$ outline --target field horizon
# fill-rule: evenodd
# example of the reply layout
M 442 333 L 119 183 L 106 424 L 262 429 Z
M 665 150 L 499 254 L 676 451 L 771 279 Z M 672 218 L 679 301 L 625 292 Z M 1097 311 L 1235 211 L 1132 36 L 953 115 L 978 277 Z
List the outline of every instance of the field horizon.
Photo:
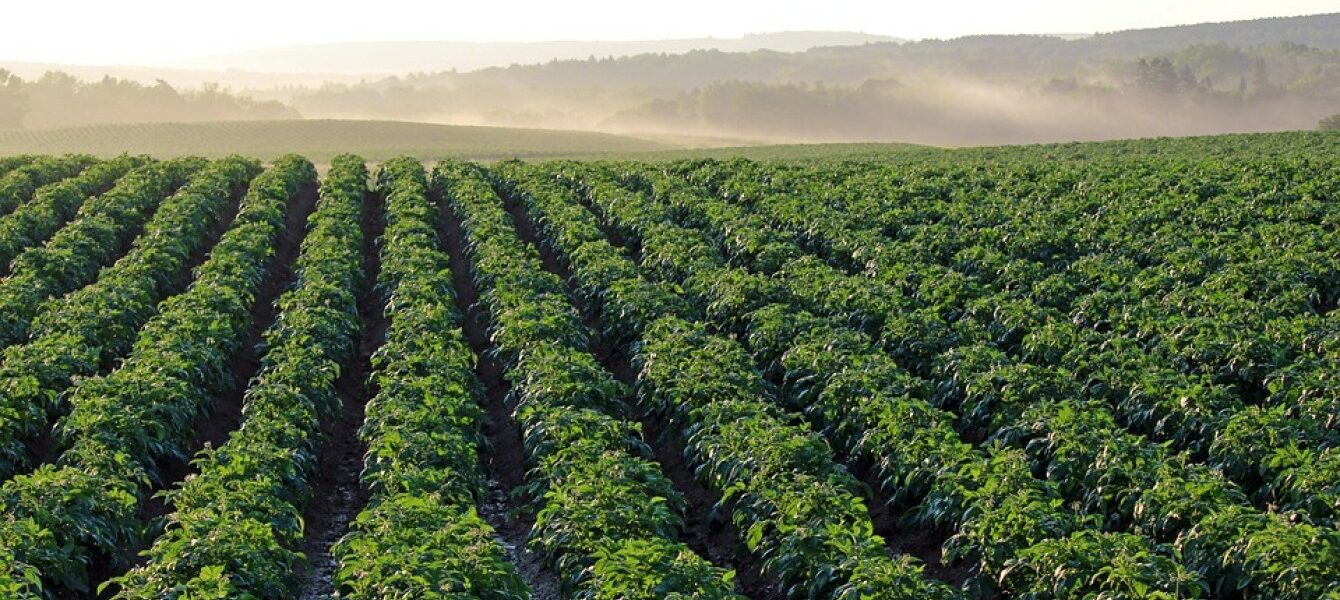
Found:
M 397 0 L 357 7 L 328 2 L 128 3 L 18 3 L 3 12 L 14 24 L 0 40 L 0 600 L 1340 600 L 1340 15 L 1333 0 L 1072 2 L 1068 0 L 764 3 L 683 0 L 649 17 L 645 6 L 595 0 L 466 4 Z
M 1234 146 L 1256 139 L 1269 140 L 1292 136 L 1308 139 L 1333 133 L 1306 131 L 1151 137 L 1001 145 L 949 146 L 888 142 L 779 143 L 657 134 L 622 134 L 573 130 L 464 125 L 450 125 L 382 120 L 336 119 L 297 119 L 270 121 L 237 121 L 95 125 L 32 130 L 0 131 L 0 155 L 81 153 L 106 158 L 126 153 L 165 158 L 192 156 L 216 158 L 237 154 L 269 161 L 285 154 L 300 154 L 322 165 L 340 153 L 355 153 L 375 163 L 403 156 L 425 161 L 457 159 L 485 162 L 509 159 L 536 160 L 641 160 L 724 159 L 739 158 L 761 160 L 886 159 L 892 156 L 942 151 L 986 152 L 1015 148 L 1102 148 L 1142 142 L 1203 148 L 1197 141 L 1212 140 L 1208 148 L 1235 141 Z
M 437 124 L 387 120 L 329 119 L 290 119 L 266 121 L 177 122 L 93 125 L 31 130 L 0 131 L 0 154 L 86 153 L 107 158 L 126 152 L 166 158 L 192 155 L 213 158 L 236 154 L 269 160 L 286 153 L 297 153 L 323 163 L 341 152 L 355 152 L 372 161 L 410 155 L 419 159 L 458 158 L 477 160 L 626 153 L 677 149 L 671 144 L 630 136 L 596 132 L 527 128 Z

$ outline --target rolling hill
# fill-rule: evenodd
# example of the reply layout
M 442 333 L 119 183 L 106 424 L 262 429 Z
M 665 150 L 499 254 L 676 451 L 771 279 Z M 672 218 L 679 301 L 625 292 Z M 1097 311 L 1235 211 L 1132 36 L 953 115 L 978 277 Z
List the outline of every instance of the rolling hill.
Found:
M 750 52 L 760 50 L 783 52 L 802 52 L 816 47 L 847 46 L 900 41 L 896 38 L 852 32 L 779 32 L 747 35 L 737 38 L 699 38 L 635 41 L 464 42 L 452 41 L 382 42 L 337 43 L 264 48 L 246 52 L 204 58 L 192 62 L 190 66 L 203 69 L 238 70 L 259 73 L 328 73 L 338 75 L 385 75 L 415 72 L 467 71 L 518 64 L 538 64 L 558 60 L 576 60 L 591 57 L 618 57 L 645 54 L 681 54 L 696 50 L 717 50 L 725 52 Z
M 372 161 L 407 155 L 426 160 L 445 158 L 488 160 L 513 157 L 528 158 L 580 155 L 592 156 L 675 149 L 675 144 L 601 133 L 490 127 L 454 126 L 388 121 L 288 120 L 259 122 L 169 123 L 93 126 L 35 130 L 0 131 L 0 155 L 82 153 L 110 156 L 126 152 L 168 157 L 191 155 L 211 157 L 239 154 L 268 159 L 290 152 L 302 154 L 321 163 L 342 152 L 355 152 Z

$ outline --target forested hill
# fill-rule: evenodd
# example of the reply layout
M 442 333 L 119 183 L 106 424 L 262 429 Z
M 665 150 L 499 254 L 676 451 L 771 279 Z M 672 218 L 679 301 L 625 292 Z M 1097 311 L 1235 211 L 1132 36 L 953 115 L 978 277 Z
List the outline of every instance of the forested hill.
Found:
M 817 47 L 842 46 L 902 41 L 891 37 L 851 32 L 794 31 L 743 35 L 737 38 L 698 38 L 628 41 L 463 42 L 453 41 L 400 41 L 335 43 L 266 48 L 235 54 L 205 58 L 194 62 L 197 68 L 234 69 L 264 73 L 323 73 L 353 75 L 385 75 L 415 72 L 472 71 L 492 67 L 546 63 L 556 60 L 584 59 L 588 57 L 617 57 L 644 54 L 681 54 L 697 50 L 714 50 L 726 52 L 749 52 L 763 50 L 782 52 L 798 52 Z
M 1340 51 L 1340 13 L 1322 15 L 1277 18 L 1123 31 L 1073 39 L 1039 35 L 982 35 L 943 40 L 816 47 L 803 52 L 701 50 L 680 54 L 657 53 L 564 61 L 486 69 L 470 74 L 437 76 L 452 79 L 508 79 L 540 84 L 561 83 L 575 86 L 587 83 L 669 86 L 702 85 L 723 81 L 860 83 L 869 78 L 887 76 L 890 68 L 934 68 L 943 72 L 1007 76 L 1051 77 L 1068 75 L 1090 63 L 1170 55 L 1198 46 L 1225 46 L 1229 48 L 1251 48 L 1289 44 L 1324 51 Z M 437 78 L 430 75 L 419 82 Z
M 1008 35 L 817 48 L 795 53 L 701 51 L 571 60 L 458 73 L 421 74 L 299 91 L 286 99 L 306 117 L 404 119 L 492 125 L 707 135 L 778 141 L 892 141 L 950 145 L 970 145 L 1311 129 L 1340 109 L 1340 14 L 1118 32 L 1078 38 L 1071 36 Z
M 384 120 L 682 136 L 777 142 L 907 142 L 938 145 L 978 145 L 1314 129 L 1340 111 L 1340 13 L 1116 32 L 1087 36 L 1001 35 L 909 42 L 850 42 L 796 51 L 661 50 L 628 56 L 621 52 L 465 72 L 442 70 L 376 78 L 235 88 L 211 86 L 178 89 L 161 80 L 150 84 L 107 78 L 79 81 L 59 73 L 23 80 L 0 69 L 0 130 L 155 121 L 247 120 L 285 118 Z M 816 44 L 833 34 L 796 33 L 742 38 L 744 44 Z
M 1340 50 L 1340 13 L 1320 15 L 1272 18 L 1220 23 L 1213 23 L 1124 31 L 1100 35 L 1083 40 L 1081 46 L 1088 46 L 1113 56 L 1169 52 L 1189 45 L 1221 43 L 1242 46 L 1290 42 L 1322 49 Z

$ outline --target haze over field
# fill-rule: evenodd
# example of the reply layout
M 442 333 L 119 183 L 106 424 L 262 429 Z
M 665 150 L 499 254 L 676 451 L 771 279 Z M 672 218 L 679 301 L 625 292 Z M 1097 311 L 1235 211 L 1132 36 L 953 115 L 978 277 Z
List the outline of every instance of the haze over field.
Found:
M 5 6 L 0 44 L 0 600 L 916 600 L 1074 599 L 1340 600 L 1340 47 L 1340 0 L 752 0 L 444 2 L 440 0 L 38 0 Z
M 452 6 L 392 0 L 367 11 L 335 4 L 234 2 L 225 11 L 150 0 L 105 6 L 60 1 L 6 9 L 19 27 L 0 41 L 0 129 L 40 129 L 105 124 L 313 119 L 363 119 L 612 132 L 645 137 L 726 138 L 746 142 L 867 141 L 967 145 L 1308 129 L 1340 110 L 1340 14 L 1301 15 L 1335 9 L 1333 2 L 1291 1 L 1066 2 L 1047 0 L 1005 3 L 950 1 L 919 7 L 875 7 L 843 0 L 815 6 L 797 2 L 714 4 L 692 0 L 651 15 L 613 2 Z

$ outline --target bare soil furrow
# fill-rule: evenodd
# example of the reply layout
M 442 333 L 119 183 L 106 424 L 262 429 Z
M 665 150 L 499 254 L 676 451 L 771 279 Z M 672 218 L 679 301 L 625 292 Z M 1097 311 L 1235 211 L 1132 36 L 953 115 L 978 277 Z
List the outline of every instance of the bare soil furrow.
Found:
M 683 450 L 678 438 L 660 417 L 638 408 L 635 397 L 624 399 L 640 423 L 656 460 L 664 473 L 688 502 L 680 540 L 715 565 L 737 570 L 737 590 L 751 599 L 764 600 L 780 599 L 785 597 L 776 582 L 762 573 L 761 564 L 741 545 L 738 531 L 727 515 L 716 511 L 721 496 L 699 483 L 690 467 L 684 460 Z M 499 189 L 505 207 L 515 222 L 520 237 L 540 252 L 543 266 L 566 282 L 569 294 L 580 311 L 589 335 L 589 350 L 616 379 L 631 387 L 636 384 L 636 375 L 627 348 L 617 346 L 601 334 L 600 318 L 576 300 L 576 285 L 570 270 L 549 246 L 541 241 L 531 220 L 522 206 Z
M 360 476 L 367 447 L 357 434 L 364 420 L 366 404 L 377 392 L 371 379 L 371 358 L 384 342 L 388 324 L 376 286 L 380 270 L 380 238 L 385 225 L 382 199 L 377 194 L 367 193 L 362 212 L 364 284 L 358 295 L 358 307 L 361 329 L 354 360 L 340 374 L 335 383 L 342 404 L 339 419 L 324 424 L 319 466 L 312 482 L 313 500 L 304 511 L 305 539 L 301 550 L 307 558 L 308 565 L 299 599 L 312 600 L 331 596 L 335 593 L 333 579 L 337 563 L 331 553 L 331 547 L 348 532 L 350 524 L 367 504 L 370 492 L 361 485 Z
M 479 509 L 481 515 L 497 532 L 511 560 L 530 588 L 533 600 L 555 600 L 559 599 L 557 579 L 541 556 L 527 549 L 526 542 L 535 519 L 527 509 L 534 500 L 515 493 L 525 482 L 527 466 L 519 428 L 511 417 L 512 407 L 507 403 L 510 387 L 503 377 L 503 368 L 492 356 L 488 332 L 488 319 L 483 309 L 477 305 L 479 298 L 466 253 L 461 225 L 451 210 L 439 199 L 442 216 L 439 234 L 448 253 L 456 292 L 455 298 L 466 337 L 477 358 L 475 371 L 485 388 L 485 407 L 490 419 L 483 427 L 492 448 L 482 459 L 489 477 L 490 497 Z
M 240 425 L 243 400 L 246 388 L 259 369 L 260 362 L 257 350 L 265 330 L 274 322 L 277 315 L 276 300 L 291 284 L 294 276 L 293 267 L 305 235 L 307 218 L 315 207 L 317 189 L 304 190 L 288 207 L 285 217 L 285 229 L 277 239 L 275 256 L 271 260 L 251 311 L 251 319 L 244 342 L 230 362 L 231 381 L 225 391 L 210 404 L 207 412 L 196 421 L 195 429 L 197 433 L 189 448 L 191 457 L 207 444 L 217 447 Z M 173 508 L 157 493 L 175 485 L 195 470 L 189 459 L 160 463 L 159 472 L 165 485 L 155 486 L 139 513 L 141 520 L 152 525 L 142 541 L 151 542 L 161 531 L 162 517 L 170 513 Z M 89 569 L 90 581 L 104 581 L 122 573 L 115 563 L 139 565 L 146 559 L 138 554 L 144 548 L 127 546 L 117 562 L 103 556 L 95 556 Z M 236 215 L 238 204 L 230 202 L 228 216 L 211 230 L 209 243 L 204 247 L 212 248 Z M 191 256 L 189 273 L 209 256 L 209 251 L 201 250 Z M 109 597 L 110 589 L 103 595 L 69 596 L 75 598 Z M 184 275 L 178 285 L 184 288 L 189 283 Z

